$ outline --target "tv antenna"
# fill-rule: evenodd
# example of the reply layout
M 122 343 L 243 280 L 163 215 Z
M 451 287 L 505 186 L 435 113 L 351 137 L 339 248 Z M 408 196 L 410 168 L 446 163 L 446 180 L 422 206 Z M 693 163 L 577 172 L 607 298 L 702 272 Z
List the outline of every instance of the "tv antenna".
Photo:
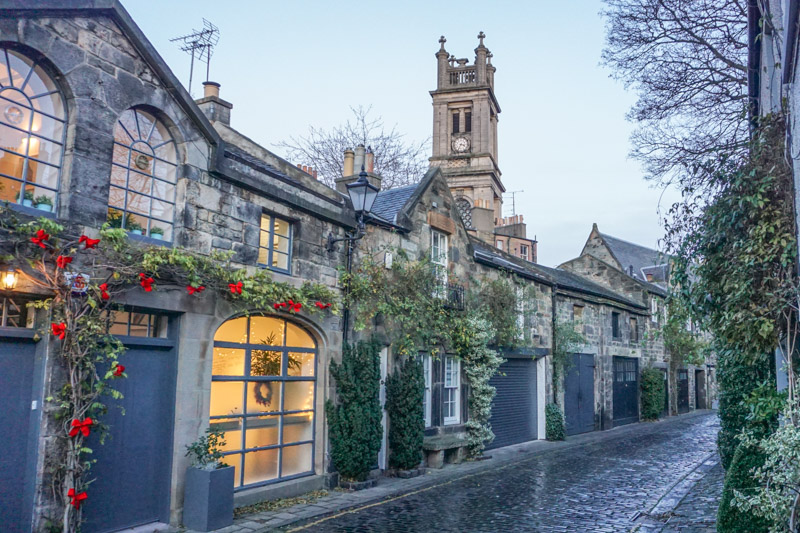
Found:
M 195 59 L 206 64 L 206 81 L 209 81 L 210 63 L 214 48 L 217 44 L 219 40 L 219 28 L 203 17 L 203 30 L 197 30 L 193 29 L 192 33 L 171 39 L 170 42 L 179 42 L 182 50 L 190 54 L 191 58 L 189 81 L 189 93 L 192 94 L 192 88 L 193 74 Z
M 512 200 L 512 212 L 511 216 L 515 216 L 516 215 L 515 202 L 515 198 L 516 194 L 524 193 L 524 190 L 517 190 L 515 191 L 511 191 L 506 193 L 506 195 L 510 195 Z

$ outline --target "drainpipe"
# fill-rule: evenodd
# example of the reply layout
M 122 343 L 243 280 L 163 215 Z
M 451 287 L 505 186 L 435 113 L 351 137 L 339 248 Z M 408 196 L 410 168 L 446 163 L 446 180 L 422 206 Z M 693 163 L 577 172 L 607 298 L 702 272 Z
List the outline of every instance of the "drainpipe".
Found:
M 551 289 L 551 302 L 552 314 L 551 323 L 552 321 L 551 330 L 551 364 L 554 364 L 555 336 L 557 319 L 556 294 L 557 285 L 554 284 Z M 552 386 L 552 391 L 553 395 L 552 402 L 558 404 L 558 385 L 555 379 L 552 379 L 556 376 L 551 376 Z
M 343 311 L 342 344 L 345 345 L 348 339 L 349 322 L 350 312 L 349 307 L 346 302 Z M 353 250 L 353 240 L 348 240 L 347 256 L 346 263 L 346 270 L 349 276 L 351 274 Z M 344 296 L 346 301 L 349 289 L 346 289 Z

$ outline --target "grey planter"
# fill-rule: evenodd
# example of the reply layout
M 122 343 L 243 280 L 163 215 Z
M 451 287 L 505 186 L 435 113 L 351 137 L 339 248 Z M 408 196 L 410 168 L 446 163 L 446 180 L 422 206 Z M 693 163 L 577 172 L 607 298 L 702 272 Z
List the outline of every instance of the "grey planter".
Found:
M 186 528 L 199 531 L 210 531 L 233 525 L 233 508 L 234 466 L 211 470 L 203 470 L 192 467 L 187 468 L 184 493 L 183 524 Z

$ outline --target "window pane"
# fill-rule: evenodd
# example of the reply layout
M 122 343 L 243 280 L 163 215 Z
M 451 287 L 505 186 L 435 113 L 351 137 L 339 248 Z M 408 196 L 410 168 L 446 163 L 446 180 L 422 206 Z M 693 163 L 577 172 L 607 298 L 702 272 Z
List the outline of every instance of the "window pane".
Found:
M 24 157 L 4 151 L 0 151 L 0 173 L 11 177 L 22 178 L 23 167 L 24 163 Z
M 128 184 L 129 190 L 139 193 L 150 195 L 152 187 L 152 179 L 136 172 L 131 172 L 129 177 Z
M 134 143 L 131 149 L 131 153 L 130 168 L 143 174 L 152 175 L 153 162 L 153 158 L 146 146 L 141 143 Z
M 308 376 L 310 377 L 314 375 L 315 358 L 314 353 L 290 352 L 288 355 L 288 365 L 287 372 L 289 376 Z
M 279 415 L 271 415 L 273 416 L 253 417 L 246 418 L 246 448 L 254 448 L 275 445 L 279 444 Z
M 292 347 L 315 348 L 315 344 L 313 338 L 302 328 L 291 322 L 286 322 L 287 328 L 287 340 L 286 345 Z
M 27 134 L 0 123 L 0 147 L 6 150 L 13 151 L 24 156 Z M 0 115 L 0 121 L 2 118 Z
M 289 270 L 288 263 L 288 255 L 276 251 L 273 252 L 272 267 L 283 270 Z
M 176 166 L 159 160 L 154 161 L 154 175 L 159 178 L 168 182 L 173 183 L 175 182 Z
M 52 212 L 55 211 L 56 194 L 55 191 L 50 190 L 38 187 L 33 187 L 34 199 L 34 206 L 43 210 Z
M 269 252 L 268 248 L 262 247 L 260 247 L 259 250 L 258 256 L 257 263 L 263 265 L 267 265 L 268 261 L 268 256 Z M 262 235 L 263 237 L 263 232 Z
M 229 455 L 225 455 L 223 458 L 223 462 L 229 466 L 235 466 L 234 481 L 234 488 L 241 486 L 241 470 L 242 454 L 233 454 Z
M 271 216 L 266 214 L 262 214 L 261 221 L 261 230 L 267 232 L 271 231 L 270 230 Z M 266 245 L 269 243 L 265 243 L 261 245 Z
M 116 165 L 112 165 L 111 179 L 110 177 L 111 184 L 116 185 L 120 187 L 125 187 L 127 183 L 127 169 Z
M 247 343 L 247 335 L 246 331 L 247 321 L 247 317 L 242 317 L 226 321 L 220 326 L 215 334 L 214 341 L 237 343 Z
M 284 411 L 307 410 L 313 409 L 313 392 L 314 382 L 297 381 L 295 382 L 284 382 L 285 392 Z
M 151 201 L 149 197 L 132 192 L 128 193 L 127 209 L 132 212 L 147 215 L 149 214 Z
M 311 471 L 312 467 L 311 461 L 312 455 L 312 444 L 305 444 L 282 448 L 282 476 L 289 476 L 306 472 Z
M 225 348 L 215 347 L 213 350 L 212 375 L 244 376 L 245 351 L 242 349 Z
M 251 351 L 251 376 L 280 376 L 281 374 L 283 353 L 280 351 L 259 350 L 255 349 Z
M 217 419 L 211 420 L 209 425 L 211 429 L 217 429 L 224 432 L 224 437 L 225 445 L 219 448 L 223 451 L 237 451 L 242 449 L 242 418 L 232 418 L 230 419 Z
M 150 315 L 139 313 L 130 313 L 130 335 L 135 336 L 141 336 L 146 337 L 149 333 L 149 321 Z
M 284 415 L 283 420 L 283 444 L 303 441 L 312 440 L 313 436 L 313 413 L 300 413 L 288 415 Z
M 123 210 L 125 201 L 125 193 L 124 189 L 111 186 L 109 192 L 109 205 Z M 111 222 L 112 227 L 121 227 L 122 221 L 122 212 L 112 212 L 109 217 L 109 222 Z
M 212 381 L 211 386 L 210 416 L 219 416 L 239 414 L 243 413 L 242 403 L 243 383 L 239 382 L 230 382 Z
M 247 384 L 249 394 L 246 413 L 251 414 L 266 412 L 276 412 L 280 410 L 280 405 L 281 383 L 277 381 L 256 382 L 254 381 Z
M 173 220 L 173 214 L 174 208 L 173 204 L 169 203 L 159 200 L 153 199 L 152 202 L 151 217 L 159 219 L 169 221 Z
M 59 165 L 61 158 L 61 146 L 51 141 L 31 136 L 28 142 L 28 156 L 53 165 Z
M 247 485 L 277 478 L 278 472 L 278 449 L 272 449 L 270 450 L 261 450 L 244 454 L 244 483 Z
M 109 333 L 116 335 L 128 335 L 128 329 L 129 313 L 121 311 L 113 312 L 113 322 L 109 329 Z
M 44 163 L 38 163 L 29 159 L 29 167 L 27 175 L 28 181 L 34 182 L 54 189 L 57 188 L 59 168 Z
M 155 148 L 155 155 L 160 159 L 164 160 L 168 162 L 176 162 L 176 156 L 174 143 L 170 142 Z
M 256 316 L 250 317 L 250 336 L 249 340 L 250 344 L 262 344 L 272 346 L 283 346 L 283 336 L 284 320 L 272 317 Z
M 289 239 L 278 235 L 273 235 L 273 249 L 282 253 L 287 254 L 289 253 Z
M 279 218 L 275 218 L 274 229 L 274 234 L 277 235 L 287 237 L 289 236 L 289 231 L 290 225 L 288 221 Z

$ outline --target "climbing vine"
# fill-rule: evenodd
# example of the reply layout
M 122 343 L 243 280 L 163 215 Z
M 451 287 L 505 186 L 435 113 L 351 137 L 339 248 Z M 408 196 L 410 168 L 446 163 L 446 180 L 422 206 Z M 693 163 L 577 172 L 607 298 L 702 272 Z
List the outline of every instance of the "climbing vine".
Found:
M 552 380 L 554 389 L 561 383 L 564 377 L 571 367 L 572 363 L 571 355 L 577 352 L 582 345 L 586 344 L 586 339 L 581 333 L 576 330 L 575 322 L 571 321 L 564 321 L 556 320 L 554 324 L 553 337 L 552 362 L 552 369 L 553 373 Z M 554 397 L 558 399 L 558 395 L 554 392 Z
M 108 429 L 102 420 L 108 409 L 104 398 L 120 399 L 121 395 L 114 387 L 114 381 L 125 377 L 136 368 L 127 369 L 117 361 L 125 350 L 121 342 L 108 332 L 118 300 L 127 292 L 140 291 L 147 293 L 169 288 L 180 290 L 195 298 L 223 295 L 244 310 L 256 308 L 274 312 L 295 313 L 305 309 L 311 312 L 338 308 L 333 291 L 319 284 L 306 283 L 299 287 L 273 282 L 265 270 L 252 271 L 231 265 L 231 254 L 215 253 L 207 257 L 178 248 L 139 246 L 129 242 L 124 230 L 104 227 L 97 239 L 78 234 L 49 219 L 22 220 L 12 211 L 0 207 L 0 260 L 18 272 L 33 291 L 42 296 L 33 306 L 49 313 L 49 323 L 37 334 L 52 340 L 60 370 L 54 373 L 52 395 L 47 398 L 49 412 L 57 423 L 55 454 L 50 456 L 49 471 L 53 492 L 62 504 L 61 517 L 51 519 L 66 532 L 80 530 L 82 504 L 91 497 L 88 474 L 93 462 L 87 441 L 92 433 L 99 434 L 101 443 Z

